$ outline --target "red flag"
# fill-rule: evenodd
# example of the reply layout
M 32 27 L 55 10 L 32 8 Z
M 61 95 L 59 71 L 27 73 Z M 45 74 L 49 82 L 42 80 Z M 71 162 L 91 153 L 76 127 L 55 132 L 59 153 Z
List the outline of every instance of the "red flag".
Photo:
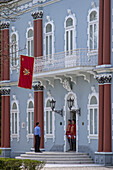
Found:
M 33 72 L 34 62 L 34 58 L 33 57 L 25 56 L 21 55 L 20 64 L 20 72 L 18 86 L 24 88 L 31 89 L 32 88 L 32 84 Z

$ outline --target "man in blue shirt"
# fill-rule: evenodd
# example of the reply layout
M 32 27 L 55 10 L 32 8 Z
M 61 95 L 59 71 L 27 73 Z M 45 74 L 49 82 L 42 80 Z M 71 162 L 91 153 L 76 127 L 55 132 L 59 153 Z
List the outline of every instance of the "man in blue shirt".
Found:
M 40 144 L 41 134 L 41 130 L 39 126 L 39 121 L 38 123 L 37 121 L 36 126 L 34 129 L 35 141 L 35 152 L 41 152 L 39 148 L 40 148 Z

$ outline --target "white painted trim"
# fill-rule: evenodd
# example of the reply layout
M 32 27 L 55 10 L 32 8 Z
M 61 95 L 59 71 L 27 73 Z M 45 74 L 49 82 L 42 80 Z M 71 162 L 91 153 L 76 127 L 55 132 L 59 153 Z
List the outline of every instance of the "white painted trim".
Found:
M 88 24 L 87 33 L 88 37 L 87 44 L 88 49 L 90 49 L 90 45 L 89 38 L 90 34 L 89 36 L 89 29 L 90 25 L 94 24 L 92 25 L 97 24 L 97 32 L 99 35 L 99 30 L 98 32 L 99 28 L 99 7 L 94 7 L 96 8 L 89 9 L 87 19 Z M 95 21 L 90 22 L 90 14 L 94 11 L 98 12 L 97 13 L 97 20 Z M 91 51 L 88 52 L 89 57 L 90 56 L 93 55 L 97 55 L 98 53 L 98 34 L 97 36 L 97 50 Z
M 70 57 L 73 58 L 73 54 L 72 56 L 70 49 L 70 40 L 69 42 L 70 38 L 70 31 L 74 32 L 73 33 L 73 49 L 72 50 L 76 49 L 76 40 L 77 34 L 76 27 L 77 23 L 76 25 L 76 19 L 75 14 L 71 14 L 71 10 L 69 8 L 68 10 L 68 14 L 65 18 L 64 25 L 65 34 L 64 35 L 64 51 L 68 51 L 66 49 L 66 32 L 68 32 L 68 44 L 69 46 L 68 46 L 70 53 L 69 51 L 69 55 L 64 54 L 66 55 L 65 58 L 66 56 L 65 65 L 69 64 L 67 65 L 69 65 Z M 70 17 L 73 21 L 73 26 L 66 27 L 66 22 Z
M 90 140 L 93 139 L 98 139 L 98 133 L 97 135 L 93 134 L 95 135 L 90 134 L 90 109 L 92 108 L 96 108 L 97 110 L 97 131 L 99 127 L 98 128 L 99 122 L 99 112 L 98 114 L 99 110 L 98 112 L 99 108 L 98 110 L 99 104 L 99 95 L 95 90 L 91 92 L 88 97 L 88 103 L 87 107 L 88 111 L 87 120 L 88 124 L 87 125 L 88 134 L 87 139 L 88 137 L 88 143 L 90 143 Z M 95 96 L 97 100 L 97 105 L 90 105 L 90 101 L 93 96 Z
M 66 134 L 65 136 L 67 126 L 66 123 L 66 113 L 67 99 L 70 97 L 68 96 L 73 96 L 74 98 L 74 106 L 77 110 L 78 109 L 77 98 L 76 94 L 71 91 L 72 92 L 68 92 L 65 96 L 64 101 L 65 99 L 64 112 L 64 152 L 66 152 Z M 79 138 L 79 134 L 78 136 L 79 132 L 78 124 L 79 118 L 77 113 L 76 116 L 76 152 L 78 152 L 78 145 L 79 139 L 78 141 Z
M 49 20 L 51 21 L 47 21 L 45 24 L 44 29 L 44 56 L 46 56 L 46 36 L 50 36 L 51 34 L 52 38 L 52 55 L 51 53 L 52 57 L 51 60 L 52 60 L 54 56 L 53 55 L 55 52 L 55 30 L 54 21 L 53 20 Z M 46 27 L 49 23 L 52 27 L 52 32 L 46 33 Z M 49 16 L 48 15 L 48 17 L 49 17 Z
M 53 138 L 53 142 L 55 142 L 55 115 L 54 111 L 50 110 L 52 109 L 50 107 L 46 107 L 47 103 L 48 100 L 52 100 L 53 99 L 54 101 L 54 98 L 50 96 L 50 97 L 45 98 L 45 102 L 44 111 L 44 135 L 45 141 L 46 143 L 48 138 Z M 52 132 L 54 133 L 50 134 L 46 134 L 46 111 L 52 111 L 52 126 L 53 131 Z
M 29 26 L 27 29 L 26 36 L 26 46 L 27 52 L 26 50 L 26 55 L 28 55 L 28 39 L 30 42 L 30 57 L 31 55 L 31 41 L 33 40 L 34 42 L 34 37 L 32 37 L 28 38 L 28 31 L 31 30 L 32 30 L 34 34 L 33 26 Z M 33 50 L 34 50 L 34 49 L 33 48 Z
M 17 57 L 18 59 L 19 53 L 18 54 L 19 48 L 19 36 L 18 31 L 16 31 L 14 26 L 12 26 L 12 31 L 10 35 L 10 44 L 11 45 L 12 45 L 12 38 L 11 38 L 14 33 L 16 36 L 16 43 L 17 41 L 16 45 Z M 10 69 L 11 75 L 13 70 L 17 70 L 17 74 L 18 73 L 19 67 L 19 61 L 17 58 L 17 65 L 12 66 L 12 65 L 11 63 L 10 65 Z M 10 63 L 12 62 L 12 57 L 11 50 L 11 46 L 10 45 L 10 53 L 11 54 L 10 59 Z
M 27 102 L 27 107 L 26 111 L 27 113 L 26 120 L 27 124 L 26 129 L 27 133 L 26 138 L 27 136 L 27 143 L 31 137 L 33 140 L 34 134 L 33 132 L 33 134 L 29 134 L 28 131 L 28 112 L 33 112 L 34 114 L 34 108 L 30 109 L 29 107 L 28 109 L 29 103 L 30 102 L 32 102 L 33 103 L 33 107 L 34 105 L 34 100 L 31 94 L 29 94 L 29 98 Z M 34 125 L 34 124 L 33 123 L 33 125 Z
M 19 126 L 20 122 L 19 115 L 20 115 L 19 108 L 19 101 L 17 100 L 15 95 L 13 95 L 13 100 L 11 102 L 11 107 L 10 120 L 10 125 L 11 123 L 10 130 L 11 134 L 10 137 L 12 142 L 14 138 L 18 139 L 16 140 L 19 141 L 19 136 L 20 138 L 19 134 L 20 128 L 20 124 Z M 12 113 L 15 112 L 17 113 L 17 134 L 12 134 Z M 13 110 L 12 107 L 15 102 L 17 106 L 17 110 Z

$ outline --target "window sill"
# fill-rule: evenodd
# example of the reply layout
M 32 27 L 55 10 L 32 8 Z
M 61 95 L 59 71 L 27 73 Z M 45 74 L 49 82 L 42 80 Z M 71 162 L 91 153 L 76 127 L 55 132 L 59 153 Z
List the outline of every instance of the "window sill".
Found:
M 98 50 L 92 50 L 90 51 L 89 49 L 88 53 L 88 57 L 89 56 L 97 55 L 98 54 Z
M 98 135 L 89 135 L 89 138 L 92 139 L 98 139 Z
M 46 134 L 46 138 L 53 138 L 53 134 Z

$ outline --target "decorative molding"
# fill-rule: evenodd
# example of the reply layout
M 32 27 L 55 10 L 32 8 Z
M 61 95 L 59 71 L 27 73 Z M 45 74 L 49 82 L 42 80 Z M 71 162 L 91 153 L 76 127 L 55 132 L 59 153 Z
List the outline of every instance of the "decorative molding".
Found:
M 62 83 L 64 88 L 69 92 L 72 90 L 70 85 L 69 81 L 65 78 Z
M 10 96 L 10 89 L 12 88 L 8 87 L 3 87 L 5 88 L 0 88 L 0 92 L 2 96 Z
M 41 10 L 39 11 L 34 12 L 30 15 L 34 18 L 32 19 L 42 19 L 43 15 L 43 11 Z
M 97 80 L 99 84 L 110 84 L 112 79 L 112 74 L 101 74 L 96 76 L 96 80 Z
M 95 2 L 91 2 L 92 9 L 93 8 L 97 7 L 96 6 Z
M 0 29 L 9 29 L 10 23 L 8 22 L 4 22 L 0 24 Z
M 33 83 L 34 92 L 35 91 L 43 91 L 43 86 L 40 85 L 40 83 Z

